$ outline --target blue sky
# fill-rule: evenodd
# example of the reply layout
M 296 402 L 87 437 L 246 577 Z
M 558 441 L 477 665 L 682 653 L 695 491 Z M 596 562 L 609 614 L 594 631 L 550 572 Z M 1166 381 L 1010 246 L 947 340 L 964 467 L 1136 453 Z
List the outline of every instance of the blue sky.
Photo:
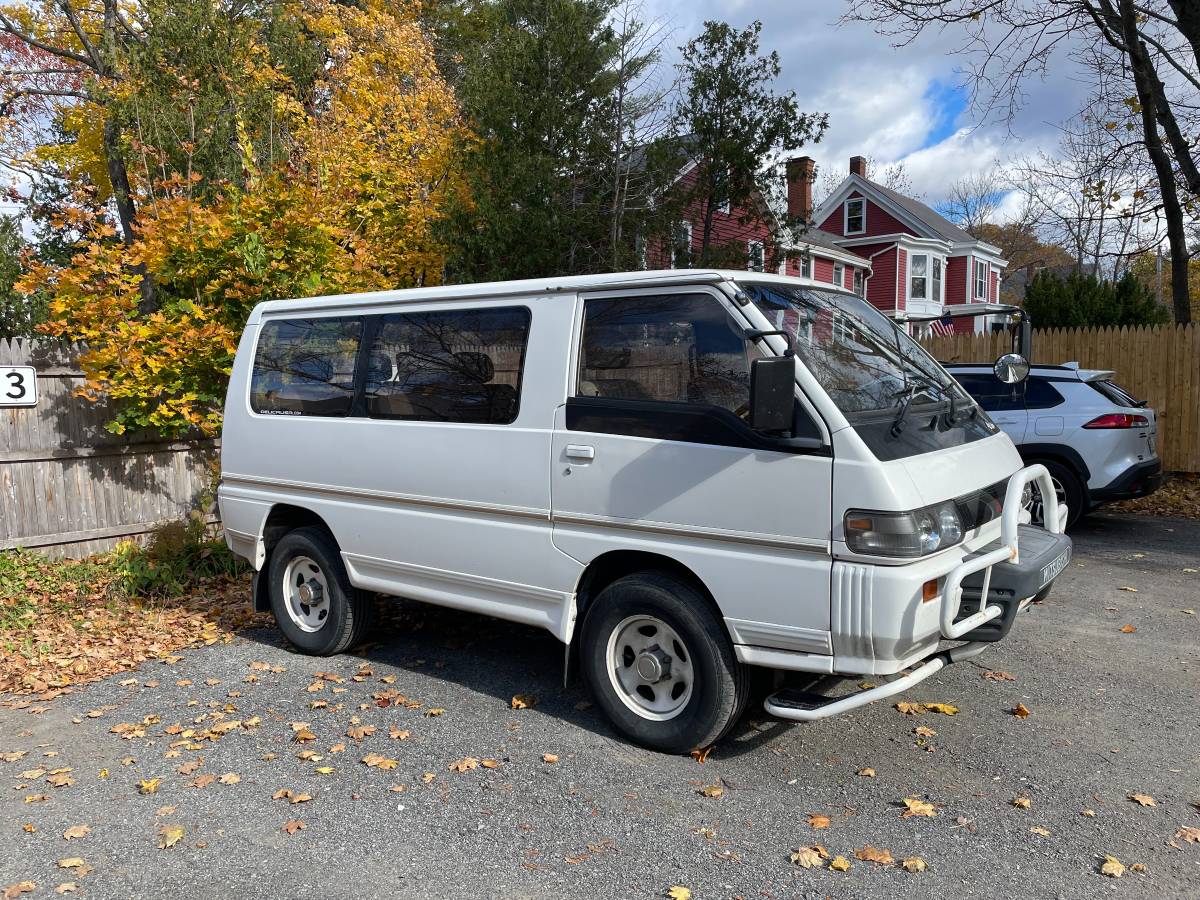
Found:
M 967 172 L 1042 149 L 1051 150 L 1057 141 L 1056 126 L 1076 112 L 1085 100 L 1082 87 L 1072 79 L 1064 62 L 1045 79 L 1026 83 L 1026 105 L 1013 122 L 980 125 L 959 71 L 965 60 L 955 52 L 961 33 L 927 34 L 909 46 L 894 49 L 888 39 L 864 25 L 836 26 L 847 5 L 842 0 L 646 0 L 646 15 L 668 20 L 674 28 L 673 48 L 699 32 L 705 19 L 722 19 L 741 28 L 756 18 L 763 22 L 763 49 L 779 51 L 783 68 L 781 87 L 796 90 L 803 108 L 830 113 L 830 128 L 824 140 L 809 151 L 821 166 L 845 173 L 850 155 L 863 154 L 882 164 L 903 160 L 916 192 L 933 204 L 943 199 L 948 184 Z

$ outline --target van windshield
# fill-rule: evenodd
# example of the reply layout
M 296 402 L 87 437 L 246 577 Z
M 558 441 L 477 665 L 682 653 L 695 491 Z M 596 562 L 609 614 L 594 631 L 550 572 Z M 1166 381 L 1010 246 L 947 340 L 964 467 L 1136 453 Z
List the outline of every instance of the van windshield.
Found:
M 774 327 L 792 334 L 797 355 L 873 451 L 880 459 L 895 459 L 976 440 L 994 433 L 996 428 L 957 382 L 906 332 L 861 298 L 839 292 L 801 286 L 747 283 L 739 285 Z

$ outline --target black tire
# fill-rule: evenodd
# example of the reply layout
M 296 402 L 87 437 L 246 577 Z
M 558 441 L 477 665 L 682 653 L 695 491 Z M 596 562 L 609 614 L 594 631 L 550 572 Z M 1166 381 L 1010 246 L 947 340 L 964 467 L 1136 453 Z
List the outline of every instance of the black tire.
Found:
M 748 679 L 743 666 L 737 660 L 721 619 L 713 612 L 709 600 L 687 582 L 663 572 L 642 572 L 620 578 L 604 589 L 587 612 L 580 639 L 580 668 L 592 697 L 620 733 L 633 742 L 653 750 L 681 754 L 716 743 L 732 726 L 748 695 Z M 609 639 L 615 640 L 623 624 L 638 616 L 653 617 L 673 629 L 684 645 L 670 647 L 669 666 L 690 655 L 691 693 L 670 718 L 654 720 L 634 710 L 615 680 L 617 676 L 609 674 Z
M 1029 464 L 1040 464 L 1045 466 L 1052 479 L 1062 485 L 1065 501 L 1068 505 L 1068 519 L 1065 528 L 1071 528 L 1087 510 L 1087 502 L 1084 485 L 1078 474 L 1070 467 L 1055 460 L 1045 459 L 1027 460 Z M 1035 503 L 1040 493 L 1036 484 L 1032 485 L 1035 495 Z M 1035 514 L 1033 524 L 1042 524 L 1041 517 Z
M 269 563 L 268 590 L 272 612 L 282 633 L 298 650 L 309 655 L 326 656 L 340 653 L 363 638 L 371 620 L 373 597 L 354 588 L 350 583 L 335 542 L 327 532 L 317 527 L 302 527 L 287 533 L 273 548 Z M 324 579 L 321 602 L 308 607 L 311 611 L 320 605 L 319 620 L 312 631 L 304 630 L 289 614 L 283 583 L 290 564 L 304 558 L 315 564 L 309 572 Z M 303 574 L 297 572 L 295 577 L 303 579 Z

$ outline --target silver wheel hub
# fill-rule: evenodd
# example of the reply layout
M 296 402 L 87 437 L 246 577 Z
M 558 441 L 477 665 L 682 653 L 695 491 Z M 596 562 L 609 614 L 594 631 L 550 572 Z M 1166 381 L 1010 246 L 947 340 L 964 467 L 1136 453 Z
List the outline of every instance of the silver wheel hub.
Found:
M 635 615 L 627 618 L 616 625 L 609 637 L 606 656 L 611 684 L 616 694 L 627 707 L 643 718 L 658 721 L 669 720 L 680 714 L 690 699 L 694 683 L 694 672 L 690 650 L 674 628 L 662 620 L 650 615 Z
M 1044 506 L 1039 485 L 1035 482 L 1030 482 L 1027 488 L 1027 493 L 1023 496 L 1024 506 L 1030 513 L 1032 524 L 1040 525 L 1044 523 Z M 1052 477 L 1051 479 L 1059 504 L 1066 504 L 1066 494 L 1064 486 L 1057 478 Z
M 314 633 L 324 627 L 329 615 L 329 606 L 327 602 L 328 582 L 324 571 L 316 561 L 306 556 L 296 556 L 288 564 L 283 574 L 282 588 L 286 611 L 292 623 L 305 632 Z

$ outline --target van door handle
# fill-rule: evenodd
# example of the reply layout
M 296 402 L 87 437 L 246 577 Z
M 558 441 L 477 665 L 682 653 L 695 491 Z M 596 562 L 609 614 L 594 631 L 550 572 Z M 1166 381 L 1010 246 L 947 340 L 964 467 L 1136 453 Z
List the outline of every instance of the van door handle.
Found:
M 595 452 L 593 446 L 575 445 L 567 445 L 565 449 L 565 454 L 569 459 L 580 460 L 593 460 L 595 457 Z

